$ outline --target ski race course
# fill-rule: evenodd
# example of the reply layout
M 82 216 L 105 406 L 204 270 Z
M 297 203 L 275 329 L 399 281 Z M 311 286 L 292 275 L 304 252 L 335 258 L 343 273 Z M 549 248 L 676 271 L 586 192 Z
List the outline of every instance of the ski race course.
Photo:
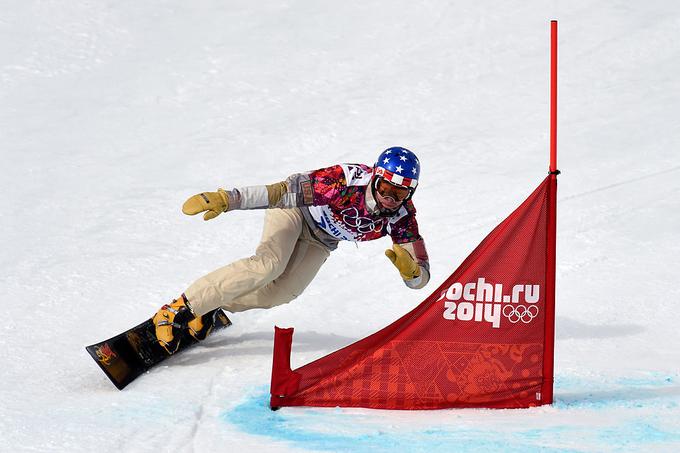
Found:
M 78 452 L 225 451 L 291 452 L 680 451 L 680 145 L 680 5 L 674 1 L 524 2 L 365 1 L 361 2 L 246 1 L 72 2 L 3 1 L 0 22 L 0 155 L 3 185 L 0 201 L 0 283 L 3 312 L 0 339 L 0 451 Z M 268 408 L 274 326 L 295 326 L 294 369 L 382 329 L 424 300 L 498 223 L 529 195 L 548 170 L 549 92 L 549 20 L 560 22 L 558 133 L 559 167 L 554 405 L 528 409 L 412 411 L 287 407 L 275 412 Z M 302 296 L 286 306 L 229 315 L 234 324 L 192 349 L 170 358 L 119 392 L 102 373 L 83 348 L 141 323 L 206 272 L 253 253 L 261 234 L 263 211 L 233 211 L 209 222 L 181 214 L 182 201 L 197 192 L 278 182 L 291 174 L 344 162 L 371 163 L 389 146 L 406 146 L 419 154 L 423 173 L 414 199 L 433 274 L 425 290 L 408 290 L 383 252 L 391 240 L 340 244 Z

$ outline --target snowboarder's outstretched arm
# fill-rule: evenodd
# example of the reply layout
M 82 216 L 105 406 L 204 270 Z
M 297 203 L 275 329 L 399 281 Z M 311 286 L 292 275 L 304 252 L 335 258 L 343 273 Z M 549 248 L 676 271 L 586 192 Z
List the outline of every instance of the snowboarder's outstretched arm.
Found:
M 286 180 L 267 185 L 251 186 L 229 190 L 219 189 L 215 192 L 205 192 L 191 196 L 184 204 L 181 211 L 188 215 L 195 215 L 205 211 L 204 220 L 209 220 L 217 217 L 220 213 L 233 210 L 263 209 L 272 208 L 291 208 L 313 204 L 312 187 L 309 174 L 302 173 L 290 176 Z

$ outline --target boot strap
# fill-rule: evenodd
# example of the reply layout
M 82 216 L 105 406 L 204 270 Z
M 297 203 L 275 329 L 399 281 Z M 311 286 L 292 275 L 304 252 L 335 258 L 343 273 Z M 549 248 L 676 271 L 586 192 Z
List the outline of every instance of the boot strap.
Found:
M 180 312 L 169 305 L 166 305 L 161 309 L 166 310 L 176 315 Z
M 180 329 L 187 327 L 183 325 L 178 323 L 173 322 L 169 322 L 166 320 L 161 320 L 155 325 L 160 326 L 170 326 Z

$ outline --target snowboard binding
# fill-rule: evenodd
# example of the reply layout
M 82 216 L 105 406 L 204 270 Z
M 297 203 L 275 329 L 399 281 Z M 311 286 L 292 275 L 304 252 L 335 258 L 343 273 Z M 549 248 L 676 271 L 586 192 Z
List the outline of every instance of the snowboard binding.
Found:
M 195 316 L 192 311 L 186 296 L 182 293 L 181 297 L 175 300 L 170 304 L 165 305 L 153 316 L 152 320 L 155 327 L 155 332 L 158 343 L 164 348 L 167 353 L 171 355 L 175 353 L 178 349 L 183 336 L 187 334 L 199 341 L 204 340 L 210 333 L 214 325 L 214 317 L 209 315 L 199 316 Z

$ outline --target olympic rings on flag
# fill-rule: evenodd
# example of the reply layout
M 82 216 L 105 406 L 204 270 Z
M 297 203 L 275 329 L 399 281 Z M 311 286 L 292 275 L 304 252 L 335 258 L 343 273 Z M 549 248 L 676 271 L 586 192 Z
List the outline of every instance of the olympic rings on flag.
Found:
M 512 323 L 522 322 L 526 324 L 530 322 L 538 315 L 539 311 L 538 307 L 535 305 L 526 306 L 524 305 L 513 305 L 505 305 L 502 311 L 505 317 Z

